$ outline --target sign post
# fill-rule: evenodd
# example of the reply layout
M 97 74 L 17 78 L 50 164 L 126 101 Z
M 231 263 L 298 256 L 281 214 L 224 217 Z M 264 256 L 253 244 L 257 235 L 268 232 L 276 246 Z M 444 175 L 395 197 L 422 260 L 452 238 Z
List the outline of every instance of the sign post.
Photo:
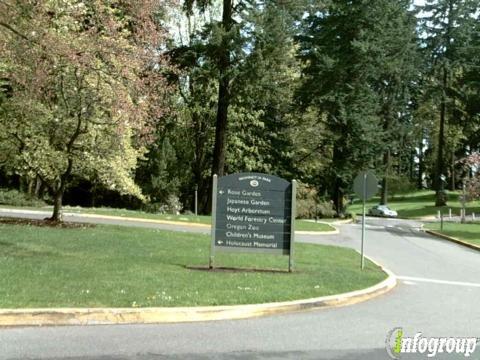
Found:
M 198 216 L 198 185 L 195 185 L 194 202 L 194 210 L 195 216 Z
M 362 212 L 362 226 L 361 249 L 361 269 L 364 270 L 364 252 L 365 232 L 366 228 L 365 225 L 366 205 L 366 201 L 377 193 L 378 189 L 378 180 L 374 174 L 370 171 L 361 171 L 357 176 L 354 181 L 354 191 L 357 196 L 363 201 Z
M 296 207 L 296 189 L 297 183 L 294 179 L 292 182 L 291 197 L 291 206 L 290 229 L 290 236 L 289 267 L 288 271 L 291 272 L 293 271 L 294 263 L 293 264 L 294 245 L 295 229 Z
M 467 201 L 465 189 L 466 187 L 465 182 L 463 182 L 462 187 L 462 195 L 460 196 L 461 206 L 462 204 L 461 215 L 461 223 L 464 224 L 466 220 L 465 221 L 466 211 L 466 199 Z
M 254 252 L 288 255 L 289 259 L 288 269 L 292 271 L 294 265 L 293 250 L 295 225 L 296 181 L 289 182 L 276 176 L 258 173 L 240 173 L 218 178 L 215 174 L 213 178 L 212 209 L 212 237 L 209 267 L 214 268 L 214 258 L 216 252 Z
M 209 262 L 209 268 L 213 270 L 214 264 L 215 248 L 215 244 L 216 236 L 215 238 L 216 230 L 216 224 L 217 202 L 217 195 L 218 181 L 218 177 L 215 173 L 215 175 L 213 175 L 212 194 L 212 213 L 211 217 L 212 221 L 211 230 L 211 244 Z

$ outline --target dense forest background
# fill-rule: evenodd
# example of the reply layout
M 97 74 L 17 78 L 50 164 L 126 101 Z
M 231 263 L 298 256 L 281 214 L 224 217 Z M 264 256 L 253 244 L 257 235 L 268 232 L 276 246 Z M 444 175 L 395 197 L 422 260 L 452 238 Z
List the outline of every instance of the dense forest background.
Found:
M 59 217 L 61 204 L 121 207 L 151 211 L 194 211 L 194 191 L 198 190 L 200 213 L 210 212 L 211 174 L 223 175 L 238 172 L 263 172 L 302 182 L 299 197 L 313 199 L 321 216 L 345 216 L 354 178 L 361 169 L 372 168 L 381 179 L 381 201 L 386 204 L 389 193 L 428 188 L 436 190 L 436 206 L 446 203 L 445 189 L 458 190 L 477 170 L 462 160 L 479 151 L 480 129 L 480 2 L 476 0 L 428 0 L 419 5 L 407 0 L 202 0 L 169 1 L 83 0 L 0 0 L 0 188 L 17 190 L 55 205 L 54 219 Z

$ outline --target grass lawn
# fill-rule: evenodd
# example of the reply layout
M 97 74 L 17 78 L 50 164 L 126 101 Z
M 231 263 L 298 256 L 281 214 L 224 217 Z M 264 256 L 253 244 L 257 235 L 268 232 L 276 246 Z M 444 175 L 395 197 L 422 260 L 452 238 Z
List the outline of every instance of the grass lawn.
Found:
M 296 220 L 296 228 L 294 228 L 298 231 L 312 231 L 321 232 L 332 231 L 336 229 L 330 225 L 326 223 L 318 222 L 317 223 L 310 221 L 300 220 Z
M 211 216 L 180 215 L 162 214 L 156 214 L 133 210 L 109 208 L 86 208 L 65 206 L 63 209 L 64 212 L 71 213 L 88 214 L 103 215 L 134 218 L 182 222 L 202 224 L 211 224 Z M 322 223 L 316 223 L 303 220 L 296 220 L 296 230 L 303 231 L 317 231 L 322 232 L 335 230 L 332 226 Z M 24 209 L 33 210 L 52 211 L 52 207 L 33 208 L 29 207 L 13 207 L 2 205 L 0 209 L 3 207 L 7 208 Z
M 400 218 L 417 218 L 425 216 L 436 216 L 437 212 L 440 208 L 435 207 L 435 193 L 432 191 L 420 191 L 403 195 L 398 195 L 388 200 L 388 206 L 392 209 L 397 211 Z M 453 214 L 458 215 L 460 214 L 461 205 L 458 200 L 459 192 L 447 192 L 448 198 L 447 205 L 443 210 L 445 214 L 448 214 L 448 209 L 451 208 Z M 467 203 L 467 213 L 470 214 L 471 212 L 480 213 L 480 202 L 476 201 L 475 202 Z M 347 208 L 349 211 L 360 214 L 362 210 L 362 203 L 358 200 Z M 380 197 L 375 197 L 367 202 L 367 210 L 373 206 L 378 205 L 380 201 Z
M 150 229 L 102 226 L 69 229 L 0 224 L 0 308 L 75 307 L 119 307 L 184 306 L 257 303 L 308 298 L 345 292 L 371 286 L 386 278 L 386 274 L 368 260 L 364 272 L 359 270 L 359 254 L 350 249 L 307 244 L 295 244 L 295 255 L 296 271 L 292 273 L 228 272 L 212 272 L 185 269 L 187 265 L 204 266 L 208 263 L 210 239 L 205 235 L 170 232 Z M 216 266 L 271 268 L 287 269 L 288 261 L 287 256 L 233 254 L 217 254 Z
M 440 231 L 440 223 L 433 223 L 425 224 L 425 228 L 439 232 L 440 232 L 446 235 L 451 236 L 463 241 L 476 245 L 480 246 L 480 223 L 468 223 L 464 224 L 456 223 L 444 222 L 443 231 Z

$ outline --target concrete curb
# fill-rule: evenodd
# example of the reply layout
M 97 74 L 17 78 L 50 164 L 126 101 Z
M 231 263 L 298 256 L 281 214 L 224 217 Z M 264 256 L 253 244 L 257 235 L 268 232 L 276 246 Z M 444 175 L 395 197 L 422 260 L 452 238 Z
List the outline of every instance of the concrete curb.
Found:
M 197 227 L 210 228 L 210 224 L 197 223 L 177 221 L 165 220 L 161 220 L 141 218 L 137 218 L 118 216 L 105 215 L 101 215 L 81 213 L 63 213 L 64 217 L 73 216 L 83 217 L 90 218 L 94 218 L 110 220 L 118 220 L 116 221 L 123 220 L 133 222 L 149 223 L 162 224 L 172 225 L 187 226 Z
M 475 250 L 480 251 L 480 246 L 475 245 L 444 234 L 431 230 L 424 229 L 422 224 L 422 231 L 431 235 L 442 238 L 443 239 L 469 248 Z
M 332 222 L 333 225 L 337 225 L 350 224 L 354 222 L 354 219 L 352 218 L 348 218 L 350 219 L 339 220 Z
M 271 303 L 233 306 L 182 307 L 170 308 L 76 308 L 30 309 L 0 309 L 0 326 L 47 326 L 70 325 L 96 325 L 172 323 L 245 319 L 268 315 L 288 313 L 325 308 L 337 307 L 350 305 L 369 300 L 386 293 L 395 287 L 397 283 L 396 277 L 390 270 L 380 267 L 388 274 L 388 278 L 378 284 L 368 288 L 341 294 L 309 299 Z
M 317 231 L 309 231 L 297 230 L 296 229 L 295 234 L 304 235 L 333 235 L 338 234 L 340 233 L 339 229 L 332 225 L 333 224 L 327 224 L 336 230 L 329 231 L 325 231 L 321 232 Z
M 425 216 L 409 218 L 409 220 L 426 221 L 436 220 L 438 218 L 434 215 L 427 215 L 429 216 Z

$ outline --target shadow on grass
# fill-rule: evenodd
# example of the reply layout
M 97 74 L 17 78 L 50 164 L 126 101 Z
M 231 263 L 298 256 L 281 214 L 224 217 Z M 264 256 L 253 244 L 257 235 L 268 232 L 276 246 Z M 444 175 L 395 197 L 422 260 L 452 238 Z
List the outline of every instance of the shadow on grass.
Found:
M 422 194 L 414 195 L 410 194 L 404 195 L 397 195 L 390 198 L 389 199 L 390 202 L 426 202 L 430 201 L 434 202 L 435 198 L 433 193 L 429 194 Z
M 278 269 L 264 268 L 266 269 L 259 268 L 255 268 L 233 267 L 215 267 L 211 268 L 207 266 L 194 266 L 186 265 L 185 268 L 189 270 L 203 271 L 212 272 L 217 272 L 240 273 L 274 273 L 287 274 L 291 274 L 292 272 L 282 269 Z M 299 271 L 294 271 L 297 273 Z
M 27 258 L 44 257 L 59 256 L 56 252 L 44 249 L 36 249 L 30 248 L 23 246 L 17 244 L 0 241 L 0 254 L 11 257 L 20 258 Z

